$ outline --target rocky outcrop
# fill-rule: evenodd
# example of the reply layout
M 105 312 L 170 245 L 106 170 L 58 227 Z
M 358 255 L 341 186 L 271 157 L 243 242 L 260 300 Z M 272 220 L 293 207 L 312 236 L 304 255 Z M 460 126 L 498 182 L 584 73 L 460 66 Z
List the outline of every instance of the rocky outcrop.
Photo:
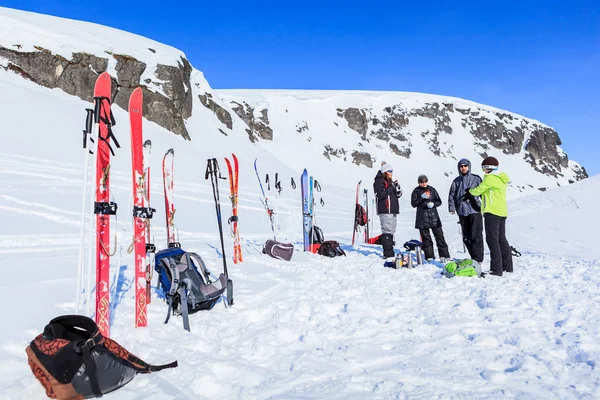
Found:
M 361 151 L 360 152 L 355 150 L 356 151 L 353 151 L 351 155 L 353 159 L 353 163 L 357 165 L 364 165 L 368 167 L 368 168 L 372 168 L 373 166 L 373 159 L 369 153 Z
M 266 108 L 260 111 L 261 116 L 255 119 L 254 112 L 255 110 L 248 104 L 246 102 L 240 103 L 232 101 L 231 106 L 234 112 L 245 122 L 248 127 L 247 132 L 251 141 L 253 142 L 257 141 L 257 137 L 267 140 L 273 140 L 273 130 L 269 125 L 268 112 Z
M 331 160 L 331 156 L 334 156 L 338 158 L 343 158 L 344 161 L 346 161 L 346 157 L 347 151 L 343 148 L 339 148 L 335 149 L 333 148 L 329 145 L 325 145 L 323 155 L 329 160 Z
M 198 95 L 201 103 L 207 108 L 214 112 L 220 122 L 226 126 L 227 128 L 231 130 L 233 126 L 232 118 L 230 113 L 214 101 L 212 94 L 206 92 L 204 95 Z
M 365 110 L 356 108 L 341 109 L 337 108 L 337 115 L 341 118 L 346 120 L 349 128 L 359 133 L 362 139 L 366 140 L 369 119 L 367 118 L 367 114 Z
M 533 123 L 532 127 L 533 131 L 524 149 L 528 152 L 525 156 L 525 160 L 531 164 L 533 168 L 540 172 L 554 177 L 563 176 L 562 170 L 569 167 L 569 160 L 567 154 L 559 148 L 562 143 L 556 131 L 548 127 L 544 127 Z M 583 179 L 588 177 L 584 168 L 577 168 L 577 180 Z
M 138 86 L 142 87 L 144 94 L 144 117 L 189 140 L 189 136 L 184 122 L 192 113 L 192 100 L 190 86 L 191 65 L 183 57 L 178 66 L 158 65 L 156 73 L 159 82 L 146 81 L 142 83 L 140 79 L 146 68 L 146 64 L 130 56 L 108 53 L 106 58 L 100 57 L 83 52 L 73 53 L 70 60 L 37 46 L 34 52 L 22 52 L 0 46 L 0 56 L 8 60 L 7 68 L 44 87 L 57 88 L 92 103 L 94 86 L 97 76 L 107 70 L 109 57 L 116 59 L 117 78 L 113 77 L 113 103 L 127 110 L 129 95 Z M 154 84 L 160 91 L 150 90 L 148 84 Z

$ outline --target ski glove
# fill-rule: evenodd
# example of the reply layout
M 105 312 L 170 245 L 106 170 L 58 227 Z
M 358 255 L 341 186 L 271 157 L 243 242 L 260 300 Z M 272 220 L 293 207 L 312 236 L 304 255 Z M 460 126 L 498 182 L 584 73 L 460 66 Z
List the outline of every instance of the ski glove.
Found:
M 430 198 L 429 197 L 428 193 L 427 192 L 423 192 L 421 195 L 421 198 L 426 199 Z
M 433 209 L 434 203 L 432 202 L 428 202 L 427 205 L 427 207 L 431 209 L 432 207 Z
M 461 201 L 466 201 L 472 198 L 473 197 L 470 192 L 469 189 L 467 189 L 464 195 L 463 194 L 460 198 Z
M 394 192 L 395 190 L 396 197 L 400 198 L 402 196 L 403 192 L 400 185 L 397 181 L 397 180 L 393 182 Z

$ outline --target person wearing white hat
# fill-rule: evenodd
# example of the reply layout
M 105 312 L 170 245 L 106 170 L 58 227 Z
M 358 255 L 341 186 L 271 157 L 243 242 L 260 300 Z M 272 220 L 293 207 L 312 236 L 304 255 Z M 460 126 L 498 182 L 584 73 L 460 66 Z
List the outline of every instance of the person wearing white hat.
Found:
M 382 234 L 380 239 L 383 250 L 383 257 L 388 258 L 395 257 L 394 244 L 394 236 L 397 225 L 397 215 L 399 212 L 399 199 L 402 195 L 402 190 L 397 180 L 393 181 L 393 170 L 392 166 L 384 161 L 374 180 L 373 188 L 375 193 L 377 214 L 379 215 Z

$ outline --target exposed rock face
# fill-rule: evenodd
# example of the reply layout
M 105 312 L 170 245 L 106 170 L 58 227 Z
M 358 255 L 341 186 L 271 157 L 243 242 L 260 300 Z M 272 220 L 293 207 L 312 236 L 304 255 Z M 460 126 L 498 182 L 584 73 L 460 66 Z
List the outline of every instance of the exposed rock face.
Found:
M 562 143 L 558 135 L 553 129 L 533 124 L 533 131 L 530 138 L 525 146 L 525 150 L 529 152 L 524 158 L 531 164 L 533 168 L 542 173 L 556 177 L 564 175 L 561 172 L 563 168 L 568 168 L 569 162 L 567 154 L 559 148 Z M 578 168 L 577 175 L 577 181 L 588 177 L 587 173 L 584 168 Z
M 346 156 L 347 152 L 345 149 L 341 148 L 335 149 L 333 148 L 329 145 L 325 145 L 325 149 L 323 153 L 324 156 L 329 160 L 331 160 L 331 156 L 336 156 L 334 157 L 342 158 L 343 156 L 343 160 L 346 161 Z
M 192 104 L 190 85 L 191 66 L 183 57 L 178 66 L 157 65 L 156 77 L 162 82 L 154 84 L 162 90 L 163 94 L 149 90 L 147 86 L 139 81 L 147 65 L 131 56 L 107 53 L 107 59 L 82 52 L 74 53 L 70 61 L 38 46 L 34 52 L 21 52 L 0 46 L 0 56 L 8 60 L 7 68 L 44 87 L 57 88 L 87 101 L 93 101 L 93 90 L 97 76 L 108 68 L 108 57 L 113 57 L 116 61 L 117 78 L 113 85 L 113 103 L 126 110 L 129 96 L 136 87 L 141 86 L 144 92 L 144 117 L 173 132 L 190 139 L 183 120 L 191 116 Z M 145 81 L 146 85 L 152 81 Z
M 367 114 L 365 110 L 354 108 L 349 108 L 344 110 L 342 109 L 338 109 L 338 116 L 346 120 L 348 124 L 349 128 L 359 133 L 364 141 L 366 137 L 368 126 L 368 122 Z
M 231 105 L 233 110 L 250 128 L 245 130 L 249 134 L 249 139 L 253 142 L 257 141 L 257 136 L 266 140 L 273 140 L 273 131 L 269 125 L 268 113 L 267 109 L 260 110 L 261 116 L 257 118 L 254 117 L 254 110 L 250 105 L 245 102 L 241 104 L 232 100 Z
M 357 165 L 364 165 L 370 168 L 374 167 L 373 166 L 373 160 L 370 154 L 366 152 L 353 151 L 351 155 L 353 159 L 353 163 Z
M 232 130 L 233 124 L 231 114 L 221 106 L 214 102 L 212 94 L 208 93 L 203 94 L 205 95 L 199 95 L 199 99 L 204 106 L 213 111 L 221 123 L 225 125 L 228 129 Z

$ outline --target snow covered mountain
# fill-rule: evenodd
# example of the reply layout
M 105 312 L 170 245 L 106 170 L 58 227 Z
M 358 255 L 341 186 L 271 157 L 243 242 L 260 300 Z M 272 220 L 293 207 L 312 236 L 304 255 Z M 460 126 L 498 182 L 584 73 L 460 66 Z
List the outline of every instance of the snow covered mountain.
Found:
M 542 123 L 508 112 L 457 98 L 402 92 L 301 91 L 213 90 L 200 71 L 191 66 L 181 51 L 136 35 L 97 25 L 2 8 L 0 12 L 0 67 L 46 87 L 57 88 L 91 102 L 92 86 L 98 73 L 108 71 L 119 86 L 112 97 L 118 106 L 125 108 L 130 93 L 136 86 L 142 86 L 145 100 L 144 113 L 147 119 L 187 139 L 200 140 L 216 151 L 224 149 L 217 144 L 247 140 L 261 147 L 282 164 L 299 173 L 306 165 L 303 158 L 295 164 L 293 155 L 299 151 L 311 159 L 311 166 L 322 174 L 320 181 L 352 184 L 356 178 L 370 180 L 383 160 L 395 165 L 401 184 L 412 187 L 419 173 L 428 174 L 433 184 L 444 190 L 456 173 L 456 162 L 463 157 L 471 158 L 474 165 L 489 154 L 495 156 L 512 179 L 510 192 L 513 197 L 570 183 L 587 177 L 585 169 L 567 156 L 560 146 L 561 140 L 555 131 Z
M 596 200 L 600 194 L 600 176 L 557 188 L 580 177 L 572 160 L 556 177 L 535 170 L 524 158 L 533 152 L 522 149 L 535 133 L 526 129 L 539 123 L 513 115 L 501 117 L 506 128 L 523 131 L 523 141 L 512 155 L 471 137 L 460 119 L 496 115 L 497 110 L 456 99 L 394 93 L 213 91 L 199 72 L 187 66 L 180 51 L 121 31 L 95 25 L 0 8 L 0 118 L 3 122 L 0 132 L 0 261 L 3 273 L 0 283 L 0 318 L 6 325 L 0 332 L 0 399 L 42 399 L 45 392 L 29 370 L 24 349 L 53 317 L 74 312 L 82 185 L 81 132 L 94 78 L 104 66 L 121 84 L 127 81 L 126 65 L 141 67 L 127 57 L 142 61 L 149 120 L 144 120 L 144 136 L 152 141 L 151 200 L 158 213 L 153 220 L 154 244 L 163 249 L 166 243 L 160 160 L 167 149 L 175 148 L 175 186 L 176 222 L 182 246 L 201 255 L 210 268 L 218 273 L 225 256 L 234 283 L 235 306 L 226 309 L 222 303 L 190 317 L 191 333 L 184 331 L 177 316 L 164 325 L 167 308 L 159 292 L 153 289 L 147 328 L 134 330 L 133 256 L 126 251 L 132 239 L 131 202 L 131 167 L 127 113 L 119 107 L 133 86 L 122 85 L 116 95 L 114 136 L 122 143 L 111 163 L 111 198 L 120 206 L 113 225 L 117 241 L 111 241 L 111 337 L 151 364 L 178 360 L 179 368 L 140 376 L 106 399 L 329 398 L 359 399 L 418 398 L 537 398 L 583 399 L 600 397 L 600 380 L 598 374 L 600 323 L 597 231 L 600 221 Z M 363 244 L 349 247 L 356 183 L 361 178 L 369 188 L 379 159 L 393 163 L 405 188 L 415 184 L 417 173 L 425 172 L 442 193 L 455 170 L 455 157 L 480 157 L 484 143 L 513 179 L 506 234 L 523 256 L 515 259 L 515 273 L 501 278 L 445 279 L 434 265 L 398 270 L 382 268 L 380 247 Z M 228 156 L 234 151 L 240 159 L 240 225 L 244 263 L 231 264 L 232 238 L 225 236 L 225 255 L 221 251 L 211 187 L 203 175 L 207 158 Z M 288 184 L 305 166 L 322 183 L 324 206 L 317 206 L 316 218 L 327 239 L 339 240 L 348 256 L 331 259 L 301 252 L 300 194 Z M 261 174 L 281 174 L 284 192 L 267 191 L 276 214 L 281 239 L 297 246 L 291 263 L 275 260 L 261 253 L 262 245 L 271 235 L 252 164 L 257 157 Z M 464 257 L 456 220 L 442 208 L 440 213 L 452 256 Z M 414 213 L 403 196 L 396 242 L 415 238 Z M 425 103 L 431 98 L 453 105 L 454 112 L 444 105 L 449 121 L 442 116 L 439 135 L 421 136 L 419 129 L 433 130 L 443 109 Z M 353 163 L 353 150 L 369 153 L 374 168 Z M 231 214 L 226 185 L 220 187 L 224 220 Z M 410 158 L 390 153 L 390 144 L 411 152 Z M 535 158 L 539 170 L 552 165 Z M 431 151 L 436 136 L 440 157 Z M 310 130 L 295 128 L 303 120 Z M 381 139 L 370 134 L 382 128 Z M 539 187 L 557 187 L 540 193 Z

